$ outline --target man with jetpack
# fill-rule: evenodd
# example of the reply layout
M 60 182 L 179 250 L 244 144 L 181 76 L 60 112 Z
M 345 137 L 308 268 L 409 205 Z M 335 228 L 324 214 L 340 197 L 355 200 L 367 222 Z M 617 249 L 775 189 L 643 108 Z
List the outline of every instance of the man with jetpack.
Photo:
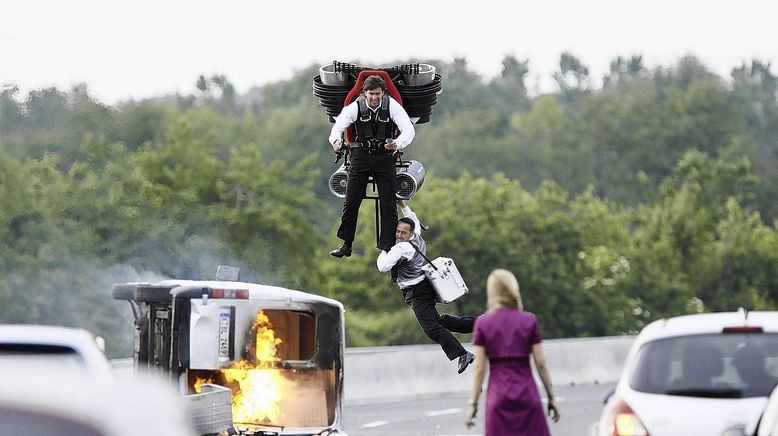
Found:
M 377 248 L 388 251 L 394 244 L 394 232 L 397 221 L 395 176 L 395 153 L 407 147 L 412 141 L 415 135 L 414 127 L 407 113 L 401 105 L 386 93 L 386 84 L 380 76 L 374 75 L 366 78 L 363 85 L 363 93 L 353 102 L 344 108 L 336 118 L 328 140 L 337 154 L 344 145 L 342 137 L 347 128 L 353 124 L 355 132 L 355 140 L 347 145 L 351 150 L 350 165 L 341 220 L 337 235 L 344 242 L 329 254 L 338 258 L 351 255 L 356 228 L 359 209 L 368 183 L 368 178 L 372 175 L 377 187 L 380 206 L 380 236 Z M 398 129 L 399 135 L 394 137 Z

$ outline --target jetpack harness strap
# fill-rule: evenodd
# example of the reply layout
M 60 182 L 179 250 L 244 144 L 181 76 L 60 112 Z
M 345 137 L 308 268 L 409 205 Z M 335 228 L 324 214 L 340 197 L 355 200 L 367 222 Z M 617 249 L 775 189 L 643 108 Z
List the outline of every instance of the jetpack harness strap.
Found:
M 391 119 L 389 107 L 390 101 L 389 95 L 385 93 L 382 98 L 379 109 L 375 111 L 371 110 L 368 105 L 364 95 L 360 95 L 357 99 L 358 107 L 358 120 L 354 123 L 356 135 L 355 142 L 361 143 L 374 142 L 382 143 L 388 138 L 393 138 L 392 134 L 397 127 Z

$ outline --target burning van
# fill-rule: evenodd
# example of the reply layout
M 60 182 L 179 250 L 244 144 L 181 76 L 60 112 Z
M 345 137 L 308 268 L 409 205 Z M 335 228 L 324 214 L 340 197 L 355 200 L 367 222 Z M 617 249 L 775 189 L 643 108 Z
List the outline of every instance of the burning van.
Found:
M 156 370 L 170 377 L 196 406 L 199 402 L 201 411 L 192 416 L 196 426 L 202 434 L 227 431 L 243 435 L 344 435 L 341 422 L 342 408 L 344 337 L 344 309 L 341 303 L 321 296 L 283 288 L 237 281 L 237 269 L 220 267 L 217 277 L 224 279 L 211 281 L 169 280 L 151 284 L 128 283 L 113 285 L 113 298 L 129 301 L 135 317 L 134 364 L 137 370 Z M 226 394 L 228 404 L 220 413 L 218 396 Z

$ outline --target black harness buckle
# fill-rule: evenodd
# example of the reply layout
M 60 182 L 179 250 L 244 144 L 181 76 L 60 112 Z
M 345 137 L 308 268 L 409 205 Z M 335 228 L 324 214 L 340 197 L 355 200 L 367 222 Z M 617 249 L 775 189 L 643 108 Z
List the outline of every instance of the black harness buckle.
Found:
M 382 154 L 387 152 L 391 150 L 386 149 L 384 145 L 384 141 L 376 139 L 372 139 L 366 141 L 355 143 L 356 147 L 370 154 Z

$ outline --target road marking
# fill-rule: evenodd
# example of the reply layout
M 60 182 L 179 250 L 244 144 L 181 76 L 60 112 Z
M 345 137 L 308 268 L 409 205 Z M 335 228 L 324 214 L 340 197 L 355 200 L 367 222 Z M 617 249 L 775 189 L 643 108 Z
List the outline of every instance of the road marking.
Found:
M 390 422 L 386 421 L 382 420 L 383 421 L 377 421 L 366 423 L 361 426 L 363 428 L 374 428 L 378 427 L 383 426 L 389 423 Z
M 449 408 L 451 409 L 447 409 L 435 411 L 431 411 L 426 413 L 425 416 L 429 417 L 445 415 L 453 414 L 462 412 L 462 408 Z
M 561 397 L 561 396 L 555 398 L 556 402 L 563 402 L 565 401 L 565 397 Z M 545 397 L 541 398 L 541 400 L 542 403 L 547 403 L 548 401 L 549 400 Z

